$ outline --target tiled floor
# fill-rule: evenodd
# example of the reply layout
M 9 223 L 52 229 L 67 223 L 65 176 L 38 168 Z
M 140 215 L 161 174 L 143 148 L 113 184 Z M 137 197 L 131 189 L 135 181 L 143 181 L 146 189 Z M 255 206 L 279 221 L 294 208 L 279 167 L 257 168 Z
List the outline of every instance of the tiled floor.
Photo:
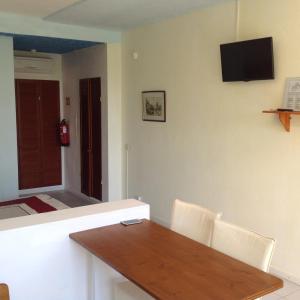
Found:
M 276 291 L 269 295 L 262 298 L 264 300 L 279 300 L 277 299 L 286 300 L 300 300 L 300 285 L 298 285 L 289 281 L 285 280 L 284 281 L 284 286 L 283 288 Z
M 74 207 L 84 206 L 88 205 L 95 204 L 94 202 L 89 200 L 88 197 L 83 196 L 85 195 L 79 196 L 81 195 L 73 194 L 72 192 L 63 190 L 59 190 L 57 191 L 50 191 L 41 193 L 37 193 L 39 194 L 46 194 L 60 201 L 68 206 L 73 208 Z M 38 194 L 36 193 L 34 194 L 23 195 L 23 197 L 32 196 L 36 195 Z
M 62 190 L 58 191 L 46 192 L 44 193 L 47 194 L 56 199 L 59 200 L 70 207 L 76 207 L 94 204 L 94 203 L 90 201 L 86 198 L 83 195 L 82 197 L 74 194 L 68 191 Z

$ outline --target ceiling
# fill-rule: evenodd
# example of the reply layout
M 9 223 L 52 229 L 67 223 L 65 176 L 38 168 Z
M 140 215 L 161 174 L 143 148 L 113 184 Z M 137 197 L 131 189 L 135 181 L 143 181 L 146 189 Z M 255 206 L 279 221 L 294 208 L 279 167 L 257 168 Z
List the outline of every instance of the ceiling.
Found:
M 0 0 L 0 11 L 3 12 L 18 14 L 22 15 L 33 16 L 42 18 L 59 11 L 64 8 L 78 2 L 78 0 L 48 0 L 44 1 L 38 0 Z
M 42 18 L 52 22 L 76 25 L 87 26 L 116 30 L 120 31 L 142 25 L 156 22 L 168 18 L 190 12 L 193 10 L 218 3 L 232 0 L 78 0 L 48 0 L 44 1 L 38 0 L 0 0 L 0 11 L 23 15 L 27 15 Z
M 8 35 L 13 36 L 14 50 L 27 51 L 32 51 L 48 53 L 62 54 L 74 51 L 75 50 L 86 48 L 99 44 L 99 43 L 87 41 L 73 40 L 71 39 L 53 38 L 38 36 L 23 35 L 13 34 Z M 7 35 L 9 34 L 4 34 Z

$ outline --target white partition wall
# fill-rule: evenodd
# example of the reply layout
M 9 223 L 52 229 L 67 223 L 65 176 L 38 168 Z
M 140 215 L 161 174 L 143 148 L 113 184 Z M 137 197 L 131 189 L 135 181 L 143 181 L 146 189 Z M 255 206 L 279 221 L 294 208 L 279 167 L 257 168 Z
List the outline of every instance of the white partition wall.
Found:
M 90 254 L 75 242 L 68 237 L 70 233 L 118 223 L 122 220 L 137 218 L 144 218 L 149 219 L 149 205 L 135 200 L 124 200 L 113 202 L 105 203 L 35 215 L 4 220 L 0 220 L 0 282 L 8 283 L 12 300 L 89 300 L 96 299 L 111 300 L 111 282 L 122 276 Z
M 0 154 L 0 199 L 16 198 L 18 194 L 18 175 L 17 152 L 17 143 L 16 120 L 15 94 L 14 81 L 14 72 L 13 49 L 13 39 L 10 37 L 0 36 L 0 83 L 1 81 L 0 90 L 0 135 L 1 139 Z

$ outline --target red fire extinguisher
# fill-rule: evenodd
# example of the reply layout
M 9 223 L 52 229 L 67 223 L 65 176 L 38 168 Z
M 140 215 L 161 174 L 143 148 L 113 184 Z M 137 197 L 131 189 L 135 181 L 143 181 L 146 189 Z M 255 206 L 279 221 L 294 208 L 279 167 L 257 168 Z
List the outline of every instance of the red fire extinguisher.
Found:
M 69 127 L 67 122 L 66 119 L 63 119 L 60 123 L 60 141 L 62 146 L 69 146 L 70 144 Z

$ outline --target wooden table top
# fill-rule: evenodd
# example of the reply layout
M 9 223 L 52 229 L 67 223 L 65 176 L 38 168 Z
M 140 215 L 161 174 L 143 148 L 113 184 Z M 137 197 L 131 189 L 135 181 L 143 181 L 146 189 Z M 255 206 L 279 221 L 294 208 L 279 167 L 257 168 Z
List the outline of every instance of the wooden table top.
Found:
M 176 233 L 153 222 L 145 220 L 141 224 L 126 226 L 118 224 L 70 234 L 70 238 L 74 240 L 155 298 L 161 300 L 227 300 L 255 299 L 283 287 L 282 280 L 223 254 L 215 250 Z

